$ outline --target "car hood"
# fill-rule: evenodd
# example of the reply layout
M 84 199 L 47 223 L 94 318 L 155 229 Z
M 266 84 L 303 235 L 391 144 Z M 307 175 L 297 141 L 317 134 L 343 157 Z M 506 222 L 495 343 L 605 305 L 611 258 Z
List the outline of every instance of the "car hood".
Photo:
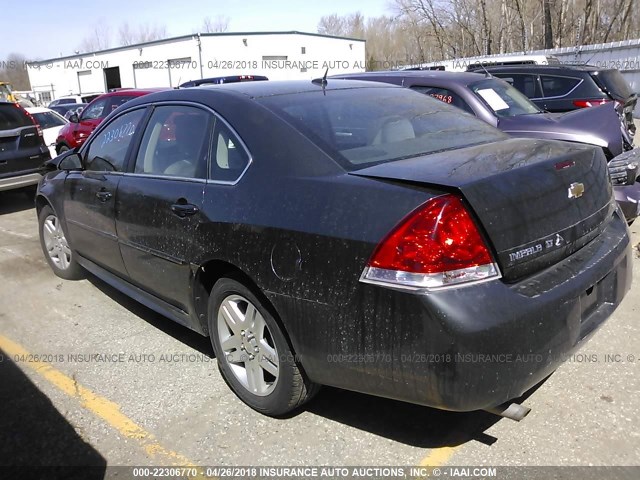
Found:
M 500 118 L 498 122 L 498 128 L 508 134 L 519 137 L 553 139 L 594 145 L 608 150 L 613 157 L 622 153 L 622 140 L 620 119 L 612 102 L 601 106 L 571 111 L 564 113 L 543 113 Z

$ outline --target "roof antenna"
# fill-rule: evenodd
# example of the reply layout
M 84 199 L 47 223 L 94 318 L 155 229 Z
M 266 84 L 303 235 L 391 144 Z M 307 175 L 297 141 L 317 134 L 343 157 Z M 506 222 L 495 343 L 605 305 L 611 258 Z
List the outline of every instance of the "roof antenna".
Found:
M 328 84 L 327 78 L 328 72 L 328 68 L 327 66 L 324 76 L 320 79 L 316 79 L 312 80 L 312 83 L 317 85 L 319 84 L 322 88 L 323 93 L 326 97 L 326 87 Z
M 493 78 L 493 77 L 488 70 L 487 70 L 483 61 L 480 61 L 480 65 L 484 71 L 486 75 L 486 78 Z

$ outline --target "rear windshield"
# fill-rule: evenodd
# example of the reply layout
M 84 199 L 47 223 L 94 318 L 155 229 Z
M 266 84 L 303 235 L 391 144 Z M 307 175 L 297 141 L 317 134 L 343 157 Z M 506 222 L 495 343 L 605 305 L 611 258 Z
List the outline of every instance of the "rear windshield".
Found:
M 484 103 L 499 117 L 508 117 L 529 114 L 534 114 L 542 112 L 539 108 L 518 90 L 504 81 L 492 78 L 469 85 L 469 87 L 483 103 Z
M 632 96 L 632 92 L 628 84 L 622 74 L 617 70 L 604 70 L 590 73 L 600 88 L 606 91 L 616 99 L 626 102 L 629 97 Z
M 354 170 L 375 164 L 501 140 L 508 137 L 496 129 L 456 108 L 424 95 L 404 88 L 357 88 L 353 89 L 327 90 L 325 96 L 322 91 L 264 97 L 259 100 L 332 156 L 347 170 Z
M 27 126 L 33 126 L 33 123 L 22 109 L 11 103 L 0 104 L 0 130 L 11 130 Z
M 32 114 L 35 120 L 42 129 L 46 129 L 64 125 L 68 122 L 64 118 L 52 112 L 44 112 L 40 113 L 36 113 Z

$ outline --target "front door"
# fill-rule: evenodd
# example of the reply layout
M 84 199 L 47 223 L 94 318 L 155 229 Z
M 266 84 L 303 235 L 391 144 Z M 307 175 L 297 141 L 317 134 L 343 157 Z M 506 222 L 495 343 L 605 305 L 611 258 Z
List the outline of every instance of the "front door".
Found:
M 141 286 L 163 300 L 183 310 L 188 311 L 191 278 L 191 255 L 197 242 L 197 229 L 205 219 L 201 212 L 206 184 L 208 161 L 214 118 L 210 112 L 193 106 L 177 105 L 164 105 L 155 108 L 147 125 L 131 172 L 123 175 L 118 188 L 116 225 L 123 259 L 132 282 Z
M 81 152 L 84 170 L 80 172 L 70 172 L 65 182 L 64 208 L 70 242 L 80 255 L 121 276 L 126 276 L 126 272 L 119 249 L 115 225 L 115 209 L 117 192 L 128 152 L 132 145 L 136 130 L 143 118 L 145 110 L 139 109 L 125 114 L 115 119 L 90 142 Z
M 93 102 L 84 110 L 80 116 L 78 123 L 75 124 L 72 130 L 72 135 L 73 139 L 71 147 L 73 148 L 82 145 L 93 131 L 101 122 L 109 112 L 107 107 L 109 102 L 109 98 L 102 98 Z

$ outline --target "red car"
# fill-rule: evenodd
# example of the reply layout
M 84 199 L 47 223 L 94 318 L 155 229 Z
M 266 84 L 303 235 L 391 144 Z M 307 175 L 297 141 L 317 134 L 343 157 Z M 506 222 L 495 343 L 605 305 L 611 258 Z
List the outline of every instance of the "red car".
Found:
M 151 93 L 163 90 L 165 89 L 153 88 L 155 89 L 124 89 L 104 94 L 96 98 L 84 109 L 80 115 L 73 115 L 69 118 L 70 122 L 60 130 L 56 143 L 56 151 L 58 154 L 76 147 L 82 145 L 92 132 L 102 121 L 110 113 L 124 103 L 132 99 Z

